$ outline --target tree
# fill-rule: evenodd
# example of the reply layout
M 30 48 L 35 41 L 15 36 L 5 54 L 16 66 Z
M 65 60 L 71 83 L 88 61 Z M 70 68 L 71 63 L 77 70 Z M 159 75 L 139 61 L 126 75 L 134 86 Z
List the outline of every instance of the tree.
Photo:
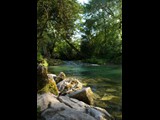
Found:
M 82 45 L 84 49 L 84 43 L 87 43 L 87 48 L 89 45 L 91 49 L 92 47 L 92 52 L 88 52 L 90 53 L 90 56 L 95 56 L 108 59 L 110 61 L 116 62 L 121 60 L 115 60 L 120 56 L 121 56 L 122 51 L 121 47 L 122 39 L 122 14 L 122 1 L 120 0 L 91 0 L 89 3 L 84 6 L 84 10 L 85 10 L 84 14 L 84 18 L 85 20 L 83 32 L 85 34 L 82 36 L 83 42 L 82 40 Z
M 38 0 L 37 3 L 37 51 L 41 51 L 43 53 L 48 55 L 45 56 L 49 57 L 53 55 L 53 51 L 56 43 L 58 41 L 65 40 L 71 47 L 79 52 L 71 43 L 71 37 L 73 34 L 76 27 L 75 22 L 78 18 L 80 18 L 79 14 L 81 13 L 81 8 L 80 4 L 77 3 L 76 0 Z

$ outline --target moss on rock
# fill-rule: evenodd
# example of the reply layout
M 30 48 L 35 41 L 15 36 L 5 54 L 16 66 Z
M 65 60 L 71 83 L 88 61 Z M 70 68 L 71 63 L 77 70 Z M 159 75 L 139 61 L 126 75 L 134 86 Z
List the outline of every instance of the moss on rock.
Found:
M 37 90 L 39 90 L 43 88 L 47 83 L 48 85 L 48 78 L 47 74 L 48 72 L 47 67 L 44 66 L 40 64 L 37 66 Z
M 56 85 L 55 81 L 54 81 L 50 79 L 48 83 L 40 90 L 37 92 L 41 94 L 50 92 L 51 93 L 55 94 L 53 95 L 58 95 L 58 89 Z
M 37 67 L 37 93 L 41 93 L 40 94 L 49 92 L 54 94 L 57 95 L 58 95 L 58 91 L 57 86 L 54 80 L 50 78 L 49 78 L 47 74 L 48 74 L 48 70 L 47 67 L 46 67 L 41 64 L 40 63 Z

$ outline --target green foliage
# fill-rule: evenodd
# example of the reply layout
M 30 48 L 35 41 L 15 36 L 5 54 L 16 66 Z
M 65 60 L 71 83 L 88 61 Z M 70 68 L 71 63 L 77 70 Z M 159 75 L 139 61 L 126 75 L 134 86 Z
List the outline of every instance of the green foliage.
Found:
M 83 40 L 82 39 L 80 48 L 82 53 L 85 54 L 86 58 L 88 58 L 92 57 L 94 52 L 93 52 L 95 48 L 93 44 L 92 45 L 91 41 L 87 40 Z
M 122 45 L 122 0 L 105 0 L 101 1 L 93 0 L 83 6 L 75 0 L 38 0 L 37 3 L 37 50 L 39 54 L 37 56 L 38 60 L 42 59 L 42 54 L 44 58 L 71 60 L 83 59 L 84 57 L 88 59 L 93 59 L 93 57 L 107 60 L 107 62 L 116 63 L 121 63 Z M 81 40 L 77 40 L 73 41 L 71 39 L 77 30 L 83 33 Z M 47 65 L 45 61 L 45 65 Z M 83 16 L 83 21 L 82 19 Z M 95 62 L 97 61 L 92 61 Z
M 68 39 L 70 40 L 71 36 L 73 35 L 76 28 L 77 27 L 78 27 L 75 23 L 75 22 L 79 17 L 80 19 L 80 13 L 82 12 L 82 8 L 80 4 L 78 4 L 76 0 L 38 0 L 37 3 L 37 50 L 43 54 L 43 56 L 49 58 L 53 58 L 55 57 L 54 52 L 54 50 L 56 42 L 60 42 L 60 41 Z
M 48 67 L 48 64 L 47 59 L 43 58 L 44 57 L 39 57 L 37 60 L 37 62 L 46 67 Z
M 107 0 L 99 1 L 95 0 L 91 0 L 89 3 L 84 6 L 84 13 L 85 17 L 84 17 L 86 21 L 84 23 L 84 29 L 80 30 L 85 34 L 82 36 L 81 49 L 82 52 L 87 54 L 87 57 L 92 59 L 93 56 L 97 57 L 95 58 L 100 58 L 107 59 L 108 62 L 115 63 L 121 63 L 122 45 L 122 1 L 120 0 L 113 0 L 115 1 L 110 0 L 106 1 Z
M 46 59 L 43 59 L 43 63 L 42 64 L 46 67 L 48 67 L 48 64 Z
M 43 59 L 43 57 L 39 51 L 37 54 L 37 61 L 42 61 Z
M 48 59 L 48 62 L 49 66 L 55 66 L 63 64 L 63 61 L 60 59 Z
M 90 59 L 94 56 L 101 59 L 105 59 L 110 62 L 115 63 L 121 63 L 122 45 L 122 0 L 105 0 L 101 1 L 93 0 L 83 6 L 75 0 L 38 0 L 37 3 L 37 51 L 46 58 L 57 59 L 71 60 L 76 59 L 80 59 L 84 58 Z M 79 31 L 83 33 L 81 40 L 77 40 L 73 41 L 71 39 L 75 33 L 75 31 Z M 38 60 L 43 58 L 38 54 Z M 68 40 L 72 45 L 65 41 Z M 80 56 L 81 53 L 84 57 Z M 83 21 L 82 19 L 83 16 Z
M 42 65 L 46 67 L 48 67 L 48 63 L 46 57 L 45 59 L 39 51 L 37 54 L 37 63 Z
M 65 41 L 60 41 L 62 42 L 57 43 L 55 49 L 54 50 L 58 58 L 64 60 L 75 60 L 80 59 L 80 57 L 75 50 L 70 47 Z M 76 47 L 76 49 L 80 50 L 80 44 L 79 46 L 80 42 L 78 41 L 71 41 L 71 44 L 75 46 L 73 47 Z

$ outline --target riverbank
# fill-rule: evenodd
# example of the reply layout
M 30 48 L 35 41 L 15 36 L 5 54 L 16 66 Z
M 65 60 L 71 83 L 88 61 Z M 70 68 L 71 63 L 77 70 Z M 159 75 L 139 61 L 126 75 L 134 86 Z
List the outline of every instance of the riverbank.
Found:
M 93 93 L 90 87 L 83 87 L 82 83 L 77 79 L 71 78 L 66 78 L 66 75 L 62 72 L 58 75 L 52 74 L 48 74 L 47 69 L 46 67 L 40 64 L 37 68 L 37 81 L 38 88 L 37 95 L 37 116 L 39 120 L 41 119 L 50 120 L 50 119 L 54 120 L 61 120 L 62 118 L 68 120 L 73 119 L 77 120 L 81 119 L 86 120 L 111 120 L 114 118 L 104 109 L 99 107 L 93 106 Z M 73 114 L 69 117 L 68 114 Z M 78 115 L 77 114 L 77 113 L 82 113 Z
M 85 65 L 89 64 L 89 65 L 93 64 L 93 66 L 96 65 L 103 65 L 112 66 L 116 65 L 114 66 L 121 65 L 121 63 L 116 63 L 118 64 L 110 62 L 109 62 L 105 59 L 92 58 L 88 59 L 76 60 L 68 60 L 54 59 L 48 59 L 50 58 L 46 59 L 48 64 L 50 65 L 48 66 L 56 66 L 65 64 L 66 62 L 69 63 L 69 62 L 75 64 L 79 65 L 80 64 L 84 64 Z

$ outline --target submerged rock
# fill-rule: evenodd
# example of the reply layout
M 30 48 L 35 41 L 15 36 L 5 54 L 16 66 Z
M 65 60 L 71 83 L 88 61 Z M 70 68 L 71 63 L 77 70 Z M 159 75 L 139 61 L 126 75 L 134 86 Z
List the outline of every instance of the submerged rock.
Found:
M 67 95 L 70 96 L 68 97 L 75 98 L 88 104 L 91 105 L 93 104 L 93 99 L 94 95 L 90 87 L 86 87 L 88 88 L 84 88 L 81 90 L 77 90 L 77 91 Z

